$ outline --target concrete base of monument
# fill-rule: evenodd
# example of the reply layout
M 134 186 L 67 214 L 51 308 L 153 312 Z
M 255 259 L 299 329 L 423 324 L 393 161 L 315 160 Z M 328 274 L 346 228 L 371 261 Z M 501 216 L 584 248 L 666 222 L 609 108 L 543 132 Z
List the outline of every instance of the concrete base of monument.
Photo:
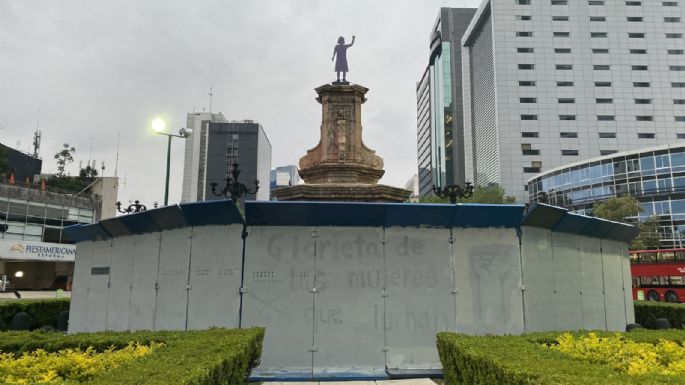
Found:
M 411 194 L 411 191 L 404 189 L 385 185 L 375 184 L 328 183 L 324 184 L 306 184 L 281 188 L 273 191 L 272 194 L 280 201 L 322 201 L 355 202 L 406 202 Z

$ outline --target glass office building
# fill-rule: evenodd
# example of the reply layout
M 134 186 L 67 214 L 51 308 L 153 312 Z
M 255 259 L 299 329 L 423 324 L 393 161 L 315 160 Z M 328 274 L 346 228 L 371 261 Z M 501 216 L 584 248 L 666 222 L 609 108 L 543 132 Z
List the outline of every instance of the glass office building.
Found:
M 567 208 L 578 213 L 591 215 L 593 204 L 612 197 L 630 195 L 638 199 L 643 210 L 637 217 L 627 219 L 633 222 L 655 216 L 659 218 L 660 226 L 661 246 L 666 248 L 675 247 L 685 247 L 685 144 L 681 143 L 613 154 L 559 167 L 531 178 L 528 182 L 530 203 L 540 201 Z

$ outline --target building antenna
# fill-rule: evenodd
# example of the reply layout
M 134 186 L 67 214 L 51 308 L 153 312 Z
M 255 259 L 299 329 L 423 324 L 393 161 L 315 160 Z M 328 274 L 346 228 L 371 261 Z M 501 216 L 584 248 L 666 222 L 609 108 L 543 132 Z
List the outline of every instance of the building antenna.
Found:
M 92 157 L 93 138 L 94 137 L 91 137 L 90 140 L 89 157 L 88 162 L 88 166 L 90 166 Z
M 211 115 L 212 111 L 212 103 L 213 91 L 213 87 L 210 86 L 208 96 L 209 94 L 209 112 Z
M 42 134 L 40 130 L 40 109 L 37 109 L 37 122 L 36 131 L 34 132 L 33 145 L 34 149 L 33 150 L 33 155 L 34 159 L 39 157 L 39 153 L 41 141 Z
M 117 149 L 116 153 L 115 168 L 114 173 L 114 177 L 117 177 L 118 166 L 119 154 L 120 135 L 118 132 L 117 137 L 117 145 L 116 149 Z

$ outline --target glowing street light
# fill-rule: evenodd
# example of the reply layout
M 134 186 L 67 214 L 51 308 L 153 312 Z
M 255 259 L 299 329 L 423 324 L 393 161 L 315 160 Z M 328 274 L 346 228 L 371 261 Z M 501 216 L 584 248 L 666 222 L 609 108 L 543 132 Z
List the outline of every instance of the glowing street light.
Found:
M 165 121 L 161 118 L 156 118 L 152 121 L 151 125 L 156 134 L 163 135 L 168 137 L 167 155 L 166 172 L 165 192 L 164 197 L 164 206 L 168 205 L 169 180 L 170 168 L 170 161 L 171 141 L 172 137 L 188 138 L 192 133 L 192 129 L 181 128 L 178 135 L 164 132 L 167 125 Z

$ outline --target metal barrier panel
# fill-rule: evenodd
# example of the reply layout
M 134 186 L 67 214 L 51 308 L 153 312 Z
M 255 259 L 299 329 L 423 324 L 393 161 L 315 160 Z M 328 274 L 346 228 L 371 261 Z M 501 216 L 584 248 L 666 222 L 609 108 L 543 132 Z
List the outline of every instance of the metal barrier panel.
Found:
M 156 293 L 156 280 L 158 269 L 159 258 L 160 236 L 159 232 L 132 236 L 134 239 L 134 245 L 131 278 L 132 282 L 128 324 L 128 330 L 152 330 L 154 326 L 155 303 Z
M 92 265 L 89 278 L 88 305 L 87 312 L 86 331 L 101 331 L 106 329 L 107 317 L 107 308 L 109 289 L 109 270 L 111 262 L 111 253 L 112 251 L 111 240 L 95 242 L 93 250 Z
M 581 269 L 579 257 L 579 236 L 572 234 L 557 232 L 552 232 L 551 237 L 554 256 L 555 282 L 555 287 L 554 300 L 556 304 L 556 324 L 557 330 L 576 330 L 583 329 L 583 317 L 581 273 Z
M 521 334 L 524 330 L 521 284 L 521 274 L 519 240 L 515 229 L 489 228 L 485 229 L 469 228 L 453 228 L 455 280 L 456 284 L 457 332 L 469 334 Z
M 112 253 L 110 269 L 110 284 L 107 308 L 107 319 L 106 330 L 120 331 L 127 330 L 128 326 L 128 318 L 132 281 L 131 283 L 132 261 L 134 246 L 134 238 L 131 236 L 123 236 L 112 239 Z
M 201 226 L 193 228 L 192 244 L 191 249 L 190 288 L 188 302 L 188 329 L 206 329 L 214 326 L 229 327 L 238 327 L 242 254 L 242 225 L 230 225 L 228 226 Z
M 161 231 L 161 238 L 159 268 L 157 278 L 157 293 L 155 305 L 155 315 L 154 330 L 184 330 L 186 326 L 186 318 L 188 295 L 188 274 L 192 227 Z
M 77 243 L 77 252 L 75 260 L 74 272 L 70 305 L 70 313 L 68 329 L 69 333 L 83 332 L 86 331 L 86 324 L 89 294 L 88 289 L 94 251 L 95 242 L 89 241 Z
M 629 247 L 628 244 L 616 241 L 617 247 L 621 249 L 619 255 L 623 256 L 621 259 L 623 270 L 622 274 L 623 280 L 624 304 L 626 311 L 626 324 L 635 323 L 634 304 L 632 286 L 632 277 L 630 265 L 630 260 L 628 252 Z
M 521 244 L 523 295 L 525 318 L 525 332 L 557 330 L 555 309 L 556 305 L 554 296 L 555 284 L 554 259 L 552 247 L 550 230 L 533 227 L 521 227 Z
M 625 297 L 623 286 L 623 279 L 624 269 L 622 260 L 627 257 L 627 251 L 621 246 L 619 242 L 607 239 L 602 239 L 602 256 L 604 264 L 604 274 L 605 302 L 607 325 L 607 330 L 616 331 L 624 331 L 627 324 L 627 319 Z
M 387 345 L 386 366 L 393 369 L 439 369 L 441 366 L 435 343 L 435 336 L 439 331 L 456 331 L 455 304 L 452 292 L 453 284 L 451 257 L 452 253 L 450 239 L 451 234 L 449 229 L 434 229 L 402 228 L 396 227 L 385 229 L 385 258 L 386 274 L 385 321 Z M 374 321 L 374 328 L 379 324 Z
M 602 330 L 606 329 L 603 279 L 603 266 L 601 248 L 601 240 L 597 238 L 583 236 L 579 238 L 579 252 L 581 271 L 583 328 L 590 330 Z
M 314 296 L 312 292 L 314 285 L 314 262 L 315 244 L 313 227 L 266 227 L 257 226 L 250 227 L 246 245 L 244 286 L 242 320 L 243 327 L 261 326 L 266 328 L 263 352 L 260 365 L 265 368 L 287 367 L 312 369 L 312 352 L 313 340 L 312 317 Z
M 383 314 L 385 279 L 383 237 L 383 228 L 337 227 L 317 227 L 316 260 L 316 284 L 315 307 L 308 310 L 308 316 L 314 318 L 314 341 L 317 348 L 314 357 L 314 367 L 333 367 L 342 365 L 357 367 L 385 367 L 384 347 L 385 343 Z

